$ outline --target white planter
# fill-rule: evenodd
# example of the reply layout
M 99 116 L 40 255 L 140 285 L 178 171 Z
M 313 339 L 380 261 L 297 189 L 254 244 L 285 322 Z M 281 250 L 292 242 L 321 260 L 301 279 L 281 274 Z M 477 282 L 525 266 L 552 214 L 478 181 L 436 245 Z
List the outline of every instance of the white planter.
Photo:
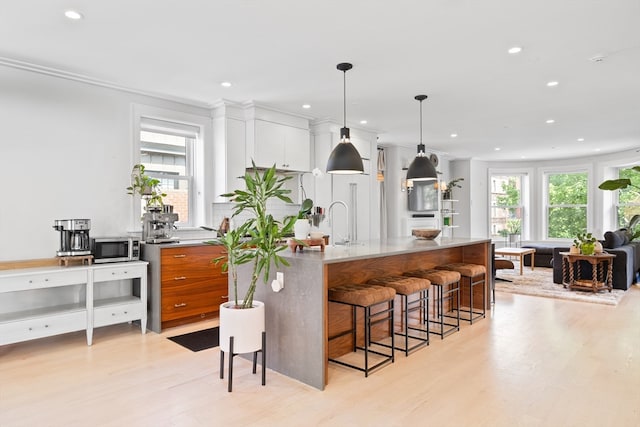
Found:
M 220 322 L 219 335 L 220 349 L 225 352 L 229 352 L 229 337 L 234 336 L 233 353 L 237 354 L 254 352 L 262 349 L 262 334 L 265 330 L 265 310 L 264 303 L 253 300 L 253 308 L 245 309 L 239 309 L 233 308 L 235 303 L 231 301 L 221 304 L 219 318 Z
M 310 220 L 306 219 L 297 219 L 294 225 L 294 237 L 300 240 L 307 239 L 311 226 Z

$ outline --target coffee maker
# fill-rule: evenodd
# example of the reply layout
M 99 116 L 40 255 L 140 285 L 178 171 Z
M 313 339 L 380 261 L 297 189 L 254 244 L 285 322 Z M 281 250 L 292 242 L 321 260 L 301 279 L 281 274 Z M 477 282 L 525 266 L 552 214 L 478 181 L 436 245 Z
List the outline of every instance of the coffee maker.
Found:
M 149 207 L 147 212 L 143 216 L 143 232 L 142 237 L 144 242 L 154 244 L 176 242 L 178 241 L 172 237 L 174 228 L 174 223 L 178 221 L 178 214 L 172 212 L 173 210 L 171 205 L 165 205 L 162 207 Z
M 60 245 L 59 249 L 56 253 L 57 256 L 79 256 L 91 254 L 89 233 L 90 227 L 90 219 L 65 219 L 63 220 L 55 220 L 53 228 L 60 232 Z

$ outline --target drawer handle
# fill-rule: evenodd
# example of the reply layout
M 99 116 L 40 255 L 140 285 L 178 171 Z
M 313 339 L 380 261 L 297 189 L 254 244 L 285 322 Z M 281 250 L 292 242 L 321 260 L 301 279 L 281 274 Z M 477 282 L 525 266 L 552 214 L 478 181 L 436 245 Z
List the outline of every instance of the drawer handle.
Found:
M 186 280 L 186 277 L 184 276 L 180 276 L 178 277 L 174 277 L 174 280 Z
M 112 272 L 112 275 L 116 275 L 117 273 L 116 272 Z M 123 274 L 127 274 L 127 271 L 124 271 Z
M 174 258 L 185 258 L 186 256 L 186 254 L 177 254 L 179 255 L 174 255 Z
M 187 306 L 187 303 L 181 303 L 179 304 L 174 304 L 174 307 L 177 308 L 183 307 Z

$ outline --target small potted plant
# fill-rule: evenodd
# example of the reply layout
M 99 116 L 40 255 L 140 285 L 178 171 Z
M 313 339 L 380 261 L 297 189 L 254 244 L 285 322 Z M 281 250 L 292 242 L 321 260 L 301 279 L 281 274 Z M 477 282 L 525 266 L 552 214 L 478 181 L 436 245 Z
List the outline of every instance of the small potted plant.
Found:
M 452 189 L 457 187 L 458 188 L 462 188 L 460 182 L 464 180 L 464 178 L 456 178 L 443 185 L 442 192 L 442 198 L 446 200 L 451 199 L 452 193 Z
M 310 199 L 305 199 L 301 205 L 299 212 L 298 212 L 294 226 L 294 235 L 295 239 L 302 240 L 306 239 L 309 233 L 311 228 L 311 224 L 309 216 L 311 213 L 313 206 L 313 201 Z
M 511 218 L 507 220 L 506 226 L 508 238 L 508 242 L 511 244 L 517 243 L 521 234 L 521 220 L 518 218 Z
M 147 209 L 154 206 L 161 207 L 163 206 L 163 198 L 167 196 L 160 188 L 160 180 L 151 177 L 145 174 L 145 166 L 141 164 L 137 164 L 133 166 L 131 176 L 131 185 L 126 188 L 129 195 L 138 195 L 145 200 Z
M 597 239 L 591 233 L 584 231 L 586 232 L 579 233 L 576 237 L 573 242 L 575 246 L 579 248 L 581 253 L 584 255 L 594 255 L 595 244 Z

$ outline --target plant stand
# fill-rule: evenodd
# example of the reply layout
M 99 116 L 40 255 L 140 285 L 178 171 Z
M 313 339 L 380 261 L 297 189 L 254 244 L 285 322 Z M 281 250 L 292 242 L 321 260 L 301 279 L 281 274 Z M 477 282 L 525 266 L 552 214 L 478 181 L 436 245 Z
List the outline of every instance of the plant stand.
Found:
M 262 349 L 253 352 L 253 368 L 252 373 L 256 375 L 257 365 L 257 353 L 262 352 L 262 358 L 261 362 L 262 366 L 262 386 L 266 385 L 266 332 L 262 331 Z M 232 392 L 233 364 L 233 358 L 242 353 L 234 353 L 234 338 L 232 335 L 229 339 L 229 344 L 228 381 L 228 392 Z M 220 379 L 224 379 L 224 366 L 225 352 L 220 349 Z

